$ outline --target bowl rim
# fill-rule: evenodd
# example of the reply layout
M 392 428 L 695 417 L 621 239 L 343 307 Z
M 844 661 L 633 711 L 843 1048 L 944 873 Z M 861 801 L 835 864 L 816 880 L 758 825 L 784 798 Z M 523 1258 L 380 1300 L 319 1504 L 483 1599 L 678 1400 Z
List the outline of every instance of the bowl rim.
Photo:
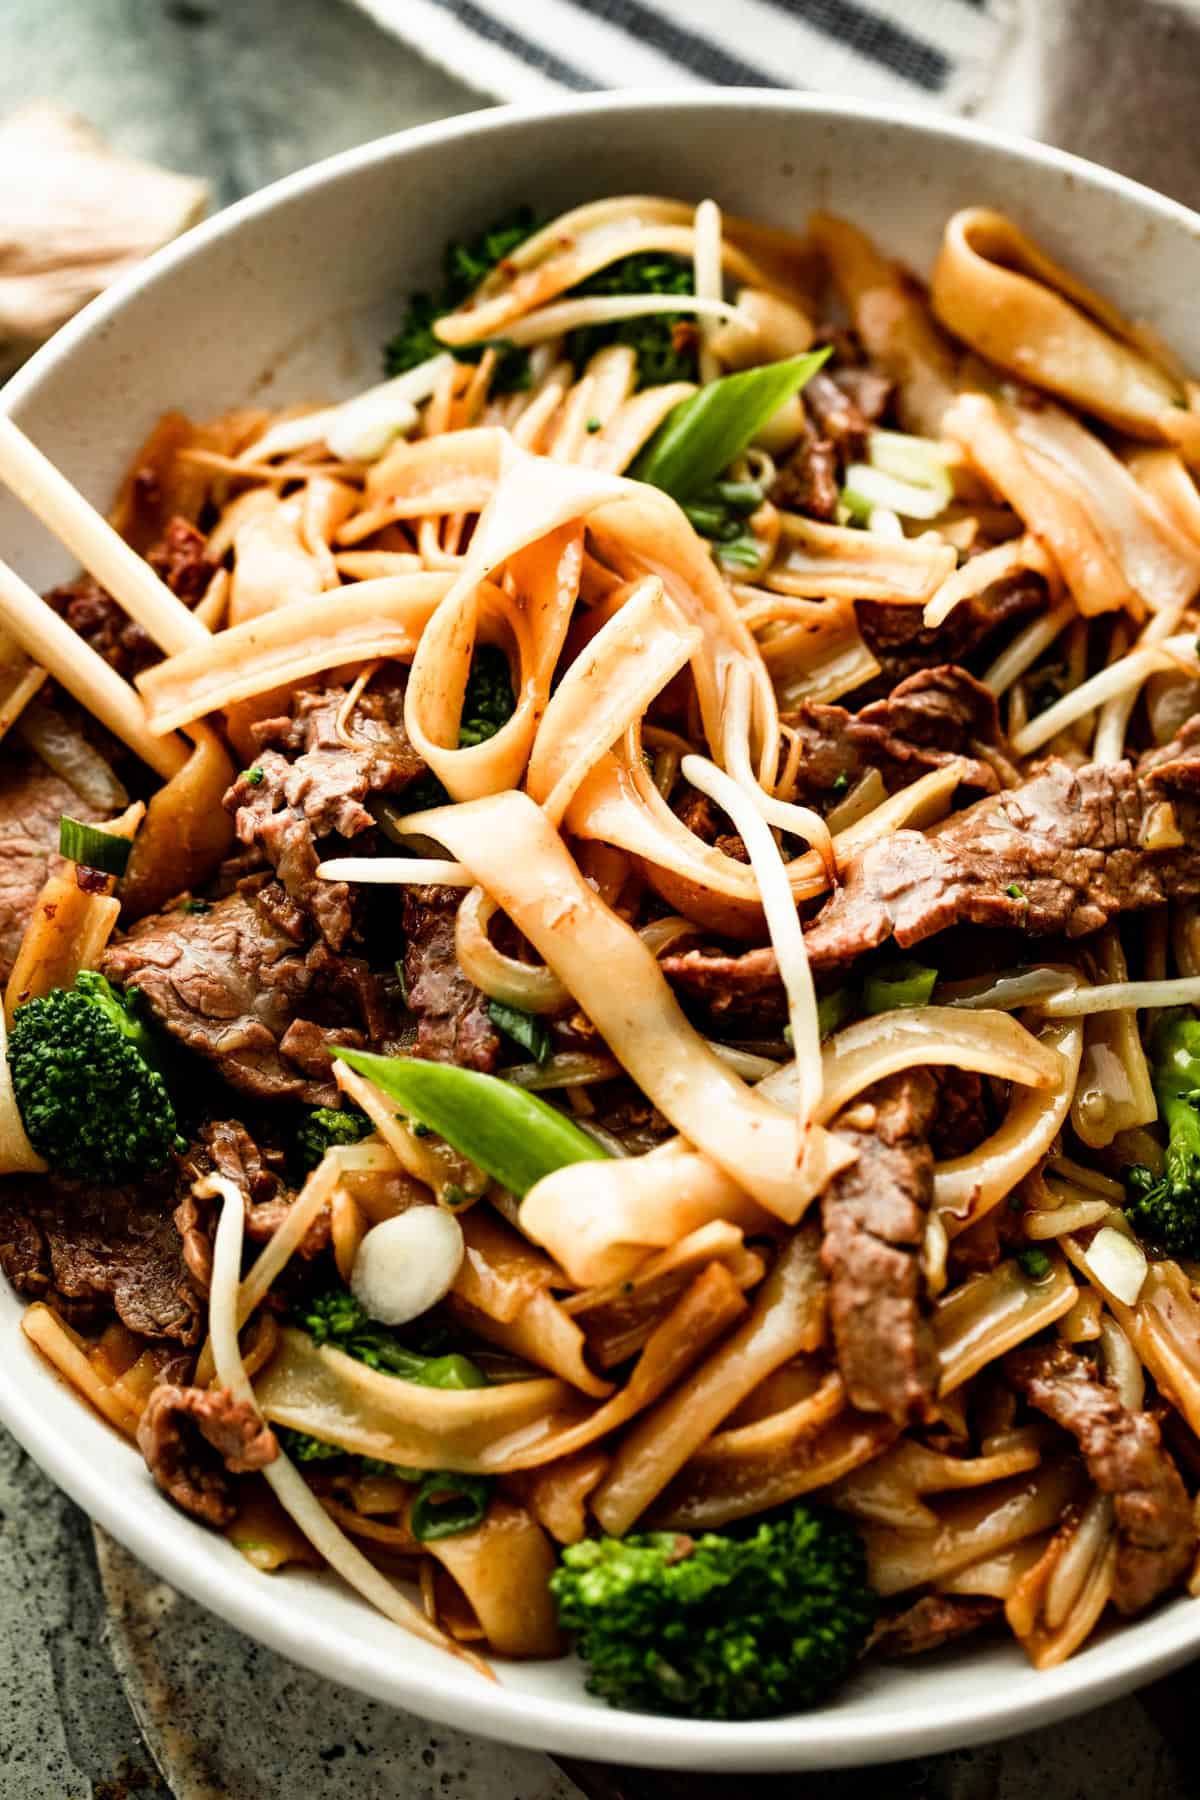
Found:
M 479 1681 L 446 1656 L 427 1666 L 382 1665 L 352 1631 L 333 1627 L 320 1642 L 306 1621 L 302 1592 L 295 1604 L 279 1605 L 240 1558 L 221 1579 L 219 1559 L 195 1552 L 210 1534 L 170 1511 L 156 1491 L 136 1506 L 88 1455 L 89 1431 L 65 1435 L 39 1407 L 37 1373 L 50 1374 L 24 1338 L 0 1388 L 0 1420 L 63 1490 L 114 1537 L 192 1599 L 298 1664 L 429 1719 L 524 1747 L 647 1766 L 750 1772 L 857 1765 L 934 1753 L 1023 1732 L 1093 1707 L 1175 1667 L 1200 1650 L 1200 1614 L 1179 1601 L 1159 1618 L 1109 1635 L 1078 1658 L 1038 1676 L 1036 1691 L 1011 1696 L 1001 1675 L 986 1698 L 939 1699 L 935 1670 L 927 1677 L 928 1699 L 900 1710 L 881 1707 L 873 1719 L 826 1709 L 740 1725 L 607 1710 L 582 1697 L 566 1700 Z M 980 144 L 1027 168 L 1058 171 L 1196 238 L 1200 235 L 1200 215 L 1142 184 L 1067 152 L 983 125 L 906 106 L 771 89 L 679 89 L 643 88 L 484 108 L 379 137 L 307 166 L 230 205 L 147 258 L 59 330 L 0 391 L 0 414 L 18 415 L 35 400 L 41 382 L 136 295 L 294 197 L 415 151 L 465 137 L 501 136 L 513 125 L 572 121 L 584 115 L 756 111 L 863 120 L 902 129 L 931 145 Z M 79 1401 L 92 1426 L 110 1430 Z M 21 1381 L 22 1362 L 33 1379 Z

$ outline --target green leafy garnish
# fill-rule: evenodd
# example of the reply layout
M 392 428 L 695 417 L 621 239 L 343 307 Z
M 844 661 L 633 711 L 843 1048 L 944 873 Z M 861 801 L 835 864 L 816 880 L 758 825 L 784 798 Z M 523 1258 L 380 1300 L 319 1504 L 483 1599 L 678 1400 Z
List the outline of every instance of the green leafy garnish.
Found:
M 697 380 L 697 334 L 690 314 L 664 313 L 580 328 L 567 336 L 564 353 L 580 369 L 595 352 L 615 342 L 633 347 L 637 357 L 637 387 Z M 695 290 L 692 262 L 666 253 L 646 252 L 627 256 L 601 269 L 569 291 L 569 297 L 644 294 L 691 294 Z
M 395 376 L 451 349 L 435 336 L 433 325 L 438 318 L 457 309 L 499 262 L 506 258 L 538 228 L 532 208 L 524 206 L 471 239 L 452 241 L 446 248 L 443 261 L 443 285 L 436 296 L 423 291 L 412 295 L 400 330 L 385 347 L 384 362 L 386 374 Z M 490 392 L 498 394 L 526 389 L 530 381 L 528 352 L 501 339 L 454 347 L 451 352 L 458 361 L 477 363 L 488 347 L 498 352 Z
M 681 502 L 694 499 L 729 467 L 759 431 L 825 362 L 831 351 L 827 348 L 724 377 L 707 385 L 674 408 L 629 471 L 632 476 L 662 489 Z
M 498 1078 L 448 1064 L 411 1057 L 390 1057 L 340 1048 L 334 1054 L 372 1082 L 413 1117 L 430 1128 L 514 1195 L 522 1196 L 543 1177 L 568 1164 L 607 1158 L 607 1152 L 592 1138 L 542 1099 Z
M 924 1005 L 928 1002 L 938 979 L 937 970 L 912 959 L 897 958 L 879 965 L 866 976 L 863 987 L 863 1009 L 866 1014 L 875 1014 L 899 1008 Z
M 487 1009 L 493 1026 L 529 1052 L 538 1065 L 544 1063 L 553 1052 L 553 1039 L 549 1029 L 540 1017 L 496 1001 L 491 1001 Z
M 100 872 L 118 878 L 124 875 L 132 850 L 132 840 L 113 834 L 93 825 L 82 822 L 63 814 L 60 819 L 59 852 L 62 857 Z

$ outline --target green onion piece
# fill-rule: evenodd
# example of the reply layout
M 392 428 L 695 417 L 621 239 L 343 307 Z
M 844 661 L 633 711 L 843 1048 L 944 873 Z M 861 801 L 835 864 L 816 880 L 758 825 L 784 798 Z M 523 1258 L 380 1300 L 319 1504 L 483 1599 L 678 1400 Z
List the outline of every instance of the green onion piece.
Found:
M 904 481 L 864 463 L 851 463 L 846 470 L 846 484 L 841 497 L 855 512 L 863 503 L 872 508 L 886 508 L 899 516 L 925 520 L 937 517 L 949 502 L 948 482 L 945 490 L 931 488 Z
M 594 1140 L 540 1098 L 495 1077 L 445 1064 L 416 1058 L 390 1057 L 340 1048 L 334 1054 L 372 1082 L 414 1118 L 437 1133 L 509 1191 L 522 1197 L 536 1182 L 557 1169 L 581 1161 L 606 1159 L 608 1153 Z
M 944 496 L 943 504 L 948 503 L 954 491 L 945 447 L 936 440 L 888 430 L 873 430 L 868 437 L 868 461 L 873 468 L 900 481 L 937 491 Z
M 762 504 L 764 497 L 763 489 L 758 483 L 751 481 L 729 481 L 717 481 L 700 497 L 701 501 L 710 501 L 715 504 L 719 504 L 743 516 L 749 516 Z
M 1017 1260 L 1022 1270 L 1029 1279 L 1036 1281 L 1043 1281 L 1050 1275 L 1052 1266 L 1050 1260 L 1044 1251 L 1034 1245 L 1019 1253 Z
M 685 515 L 696 531 L 705 536 L 713 538 L 719 537 L 731 521 L 725 511 L 718 506 L 697 502 L 686 504 L 683 508 Z M 735 523 L 734 530 L 736 536 L 737 528 Z
M 553 1052 L 553 1038 L 542 1018 L 498 1001 L 490 1001 L 488 1008 L 489 1017 L 495 1027 L 527 1051 L 539 1065 L 545 1062 Z
M 59 852 L 66 859 L 115 877 L 124 875 L 132 850 L 132 841 L 79 821 L 67 815 L 62 815 L 60 821 Z
M 839 492 L 840 509 L 847 515 L 847 521 L 863 525 L 867 525 L 871 513 L 878 503 L 848 486 L 844 486 Z
M 681 501 L 696 497 L 728 467 L 779 409 L 800 390 L 831 353 L 828 348 L 744 371 L 711 382 L 674 408 L 629 471 L 632 476 L 657 487 Z
M 492 1489 L 491 1479 L 484 1477 L 437 1471 L 426 1475 L 410 1510 L 409 1523 L 414 1536 L 420 1541 L 428 1542 L 472 1530 L 480 1524 L 485 1516 Z
M 849 1016 L 852 1010 L 853 998 L 850 988 L 842 987 L 818 999 L 817 1007 L 819 1036 L 823 1040 L 839 1028 Z
M 923 1005 L 928 1002 L 938 979 L 937 970 L 911 959 L 899 958 L 880 965 L 865 978 L 863 990 L 863 1009 L 869 1015 L 906 1007 Z
M 418 1484 L 425 1479 L 429 1471 L 404 1465 L 392 1464 L 381 1459 L 366 1457 L 361 1457 L 359 1461 L 360 1471 L 363 1475 L 392 1477 L 406 1483 Z
M 1005 891 L 1007 896 L 1015 900 L 1025 900 L 1027 897 L 1023 889 L 1015 882 L 1008 884 Z
M 731 541 L 718 543 L 714 548 L 716 557 L 719 562 L 733 567 L 756 568 L 762 559 L 762 547 L 752 534 L 744 533 Z

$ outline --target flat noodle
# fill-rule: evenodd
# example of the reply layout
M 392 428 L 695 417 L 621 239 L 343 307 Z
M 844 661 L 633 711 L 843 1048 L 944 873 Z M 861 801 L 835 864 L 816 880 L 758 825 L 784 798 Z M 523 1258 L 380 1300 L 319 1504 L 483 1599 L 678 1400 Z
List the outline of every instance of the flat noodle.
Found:
M 856 1517 L 905 1530 L 937 1530 L 938 1518 L 923 1496 L 978 1488 L 1035 1469 L 1042 1460 L 1042 1440 L 1035 1428 L 1001 1451 L 977 1456 L 951 1456 L 906 1439 L 859 1471 L 839 1481 L 829 1497 L 834 1505 Z
M 1047 1275 L 1038 1278 L 1028 1277 L 1015 1261 L 1008 1259 L 989 1272 L 976 1275 L 946 1294 L 933 1309 L 932 1327 L 941 1369 L 940 1393 L 952 1393 L 985 1366 L 1068 1313 L 1079 1294 L 1066 1263 L 1051 1250 Z
M 816 1349 L 824 1333 L 825 1280 L 820 1268 L 820 1234 L 812 1227 L 797 1231 L 782 1248 L 772 1270 L 756 1294 L 749 1316 L 684 1386 L 642 1417 L 623 1439 L 604 1478 L 592 1498 L 592 1510 L 605 1531 L 619 1537 L 629 1530 L 697 1449 L 759 1383 L 796 1354 Z
M 986 208 L 969 208 L 955 214 L 948 222 L 932 278 L 931 303 L 940 320 L 988 360 L 1141 438 L 1174 439 L 1174 420 L 1183 397 L 1178 383 L 1138 348 L 1135 330 L 1104 300 L 1056 263 L 1004 215 Z
M 957 554 L 931 531 L 920 538 L 894 540 L 869 532 L 816 521 L 795 513 L 781 515 L 781 555 L 761 579 L 770 591 L 792 596 L 850 600 L 866 599 L 904 604 L 928 604 L 955 569 Z
M 483 1522 L 472 1530 L 434 1539 L 422 1547 L 453 1579 L 466 1598 L 490 1647 L 499 1655 L 516 1658 L 542 1658 L 562 1655 L 563 1643 L 548 1582 L 557 1562 L 546 1533 L 525 1508 L 500 1497 L 492 1499 Z
M 451 1294 L 445 1303 L 449 1312 L 474 1335 L 566 1381 L 578 1391 L 603 1400 L 614 1391 L 612 1383 L 596 1375 L 588 1365 L 584 1334 L 548 1292 L 541 1290 L 530 1299 L 515 1318 L 503 1322 Z
M 527 796 L 510 793 L 424 815 L 425 828 L 457 854 L 569 989 L 626 1070 L 672 1123 L 768 1210 L 794 1224 L 808 1202 L 852 1155 L 815 1127 L 807 1136 L 804 1168 L 797 1172 L 795 1131 L 787 1116 L 744 1086 L 713 1053 L 686 1020 L 655 959 L 632 930 L 598 900 L 543 814 Z
M 306 676 L 343 664 L 382 656 L 412 659 L 424 628 L 452 583 L 445 573 L 424 573 L 363 582 L 282 606 L 270 613 L 214 635 L 210 644 L 183 652 L 149 669 L 137 678 L 152 731 L 165 732 L 236 702 L 296 683 Z

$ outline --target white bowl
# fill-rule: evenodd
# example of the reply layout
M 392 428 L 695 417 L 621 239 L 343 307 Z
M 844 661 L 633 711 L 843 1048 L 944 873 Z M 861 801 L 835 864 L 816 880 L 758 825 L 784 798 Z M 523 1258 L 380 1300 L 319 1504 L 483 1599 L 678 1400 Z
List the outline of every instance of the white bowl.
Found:
M 1129 181 L 1052 150 L 914 114 L 774 92 L 733 92 L 600 95 L 548 107 L 494 110 L 415 130 L 344 154 L 254 195 L 163 251 L 59 334 L 5 389 L 0 402 L 97 504 L 107 504 L 129 457 L 156 416 L 174 406 L 201 416 L 247 400 L 274 404 L 347 392 L 378 378 L 380 343 L 395 329 L 407 291 L 434 277 L 444 240 L 526 197 L 543 211 L 622 190 L 715 197 L 730 209 L 799 227 L 814 204 L 845 212 L 918 269 L 928 269 L 947 214 L 979 201 L 1009 210 L 1054 254 L 1200 365 L 1200 219 Z M 587 1696 L 573 1662 L 502 1666 L 495 1686 L 386 1623 L 329 1578 L 257 1573 L 227 1543 L 172 1508 L 152 1485 L 138 1457 L 40 1362 L 19 1333 L 20 1302 L 0 1291 L 0 1418 L 51 1476 L 100 1523 L 171 1582 L 279 1652 L 366 1693 L 480 1734 L 572 1755 L 670 1767 L 757 1771 L 849 1765 L 937 1751 L 1028 1729 L 1095 1705 L 1162 1672 L 1200 1650 L 1200 1605 L 1180 1598 L 1141 1622 L 1107 1633 L 1060 1669 L 1036 1674 L 1016 1647 L 961 1648 L 928 1662 L 868 1669 L 821 1711 L 750 1724 L 689 1722 L 610 1710 Z M 63 556 L 12 503 L 0 495 L 0 552 L 39 587 L 64 575 Z

